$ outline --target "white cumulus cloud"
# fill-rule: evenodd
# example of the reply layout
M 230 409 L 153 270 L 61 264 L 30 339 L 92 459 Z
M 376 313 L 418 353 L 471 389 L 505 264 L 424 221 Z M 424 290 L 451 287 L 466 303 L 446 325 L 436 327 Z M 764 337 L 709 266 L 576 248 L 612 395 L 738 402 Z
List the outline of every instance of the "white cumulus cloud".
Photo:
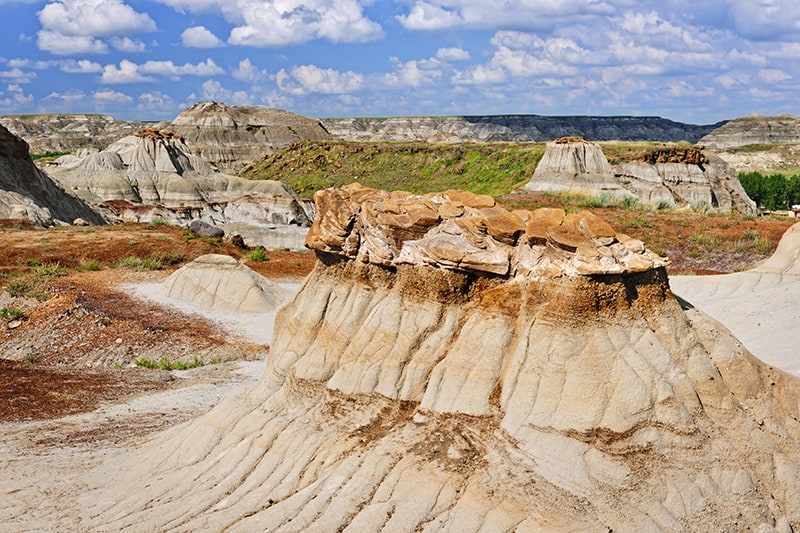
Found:
M 501 8 L 497 3 L 480 0 L 415 0 L 407 14 L 396 17 L 406 29 L 419 30 L 437 30 L 463 27 L 468 28 L 508 29 L 512 28 L 532 30 L 550 29 L 579 17 L 594 17 L 611 15 L 617 11 L 612 1 L 582 0 L 561 0 L 545 2 L 538 0 L 505 0 Z
M 249 58 L 246 58 L 240 61 L 238 68 L 237 68 L 232 71 L 233 78 L 249 83 L 254 83 L 264 79 L 267 77 L 267 71 L 259 69 L 253 64 Z
M 82 73 L 86 74 L 93 73 L 99 73 L 103 72 L 103 67 L 98 63 L 86 59 L 82 60 L 63 60 L 60 65 L 61 71 L 68 73 Z
M 140 40 L 127 37 L 112 37 L 109 41 L 114 48 L 120 51 L 128 53 L 140 53 L 146 51 L 146 45 Z
M 340 72 L 334 69 L 324 69 L 314 65 L 303 65 L 292 68 L 290 74 L 282 69 L 278 74 L 277 79 L 279 87 L 285 91 L 295 94 L 317 93 L 328 94 L 342 94 L 349 93 L 359 90 L 364 84 L 364 75 L 352 71 Z
M 101 90 L 93 93 L 92 98 L 96 103 L 101 105 L 108 104 L 124 104 L 132 102 L 133 98 L 121 92 L 110 90 Z
M 261 47 L 276 47 L 299 44 L 318 39 L 334 42 L 363 43 L 377 40 L 385 36 L 381 25 L 368 18 L 364 12 L 364 6 L 372 2 L 368 0 L 159 0 L 163 3 L 183 12 L 198 12 L 219 11 L 227 21 L 235 26 L 229 35 L 228 43 L 235 45 Z
M 67 36 L 78 36 L 109 37 L 156 31 L 156 24 L 147 14 L 138 12 L 120 0 L 63 0 L 47 4 L 38 14 L 39 19 L 44 29 Z
M 468 52 L 460 48 L 452 47 L 447 48 L 441 48 L 437 50 L 436 55 L 437 58 L 446 61 L 466 61 L 472 58 Z
M 206 28 L 203 26 L 193 26 L 183 31 L 181 35 L 182 43 L 184 47 L 195 48 L 215 48 L 225 45 L 219 38 Z
M 204 61 L 196 64 L 187 63 L 183 65 L 176 65 L 171 61 L 148 61 L 138 67 L 139 72 L 143 74 L 159 75 L 172 78 L 178 78 L 185 75 L 202 76 L 212 76 L 224 74 L 225 71 L 210 59 Z
M 103 73 L 100 81 L 104 84 L 124 84 L 148 82 L 154 82 L 155 78 L 144 76 L 139 70 L 139 65 L 128 60 L 122 60 L 118 66 L 114 65 L 106 65 L 103 69 Z
M 37 45 L 40 50 L 46 51 L 57 55 L 102 54 L 108 52 L 108 45 L 101 40 L 88 36 L 68 36 L 55 32 L 46 30 L 42 30 L 37 33 Z
M 108 45 L 103 39 L 112 39 L 112 45 L 124 51 L 130 51 L 131 47 L 144 46 L 132 41 L 124 41 L 124 37 L 138 33 L 152 32 L 157 29 L 155 22 L 145 13 L 138 12 L 121 0 L 61 0 L 47 4 L 37 15 L 43 28 L 37 33 L 39 49 L 60 55 L 68 55 L 84 53 L 105 53 L 108 49 Z

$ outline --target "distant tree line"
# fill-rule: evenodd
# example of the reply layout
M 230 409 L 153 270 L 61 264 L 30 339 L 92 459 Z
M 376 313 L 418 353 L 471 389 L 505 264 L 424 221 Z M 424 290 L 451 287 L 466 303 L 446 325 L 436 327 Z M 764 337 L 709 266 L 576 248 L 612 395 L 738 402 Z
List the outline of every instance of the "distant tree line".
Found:
M 800 204 L 800 175 L 795 175 L 788 177 L 782 174 L 763 175 L 759 172 L 739 173 L 739 180 L 748 196 L 755 201 L 758 206 L 767 210 L 782 210 L 787 209 L 794 205 Z

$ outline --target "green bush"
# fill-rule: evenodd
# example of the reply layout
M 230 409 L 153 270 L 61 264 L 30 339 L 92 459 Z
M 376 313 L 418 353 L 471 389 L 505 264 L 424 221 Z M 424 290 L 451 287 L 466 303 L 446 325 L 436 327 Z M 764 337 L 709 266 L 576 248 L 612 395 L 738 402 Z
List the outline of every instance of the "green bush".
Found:
M 739 173 L 739 181 L 747 194 L 758 206 L 768 210 L 783 210 L 800 203 L 800 175 L 787 176 L 777 173 L 764 176 L 760 172 Z
M 251 261 L 264 262 L 270 259 L 265 252 L 264 249 L 259 246 L 252 250 L 248 256 L 248 259 Z
M 13 307 L 4 307 L 0 309 L 0 318 L 8 320 L 13 320 L 20 319 L 24 317 L 24 313 L 20 309 Z

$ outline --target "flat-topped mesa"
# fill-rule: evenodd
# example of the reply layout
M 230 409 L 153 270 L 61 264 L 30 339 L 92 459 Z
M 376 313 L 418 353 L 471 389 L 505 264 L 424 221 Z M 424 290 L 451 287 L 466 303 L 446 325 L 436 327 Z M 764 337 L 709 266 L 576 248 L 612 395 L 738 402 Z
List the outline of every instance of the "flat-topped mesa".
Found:
M 448 191 L 418 195 L 400 191 L 388 192 L 353 184 L 337 189 L 325 189 L 315 194 L 317 216 L 306 238 L 306 246 L 316 251 L 335 254 L 366 263 L 388 266 L 407 264 L 486 273 L 505 277 L 547 278 L 581 275 L 621 274 L 651 270 L 665 266 L 669 261 L 646 249 L 642 242 L 614 231 L 609 224 L 588 211 L 572 214 L 556 208 L 508 211 L 496 205 L 493 198 L 464 191 Z

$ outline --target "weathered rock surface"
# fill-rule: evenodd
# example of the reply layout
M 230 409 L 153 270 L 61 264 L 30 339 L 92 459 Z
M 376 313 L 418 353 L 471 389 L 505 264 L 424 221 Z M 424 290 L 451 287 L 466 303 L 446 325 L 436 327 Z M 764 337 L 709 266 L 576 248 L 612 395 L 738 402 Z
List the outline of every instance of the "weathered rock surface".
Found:
M 679 206 L 689 206 L 702 203 L 718 211 L 752 215 L 757 213 L 755 202 L 749 198 L 739 182 L 737 171 L 718 156 L 704 152 L 701 147 L 673 148 L 666 149 L 655 149 L 646 154 L 642 161 L 625 163 L 615 166 L 614 171 L 616 178 L 625 187 L 643 201 L 656 205 L 663 201 Z
M 235 173 L 248 163 L 284 148 L 295 142 L 303 140 L 327 140 L 332 138 L 318 120 L 301 116 L 284 110 L 257 106 L 233 106 L 216 102 L 198 102 L 178 115 L 166 129 L 183 137 L 194 152 L 224 172 Z
M 609 194 L 615 196 L 628 196 L 627 191 L 615 180 L 613 171 L 599 144 L 586 141 L 579 137 L 566 137 L 547 144 L 546 152 L 537 166 L 531 179 L 525 186 L 527 190 L 543 192 L 565 192 L 589 195 Z
M 121 120 L 106 115 L 86 114 L 41 114 L 39 115 L 12 115 L 0 116 L 0 124 L 29 144 L 31 152 L 41 154 L 49 152 L 62 153 L 75 153 L 79 150 L 89 148 L 98 150 L 103 149 L 120 138 L 131 135 L 146 127 L 157 128 L 167 124 L 163 123 L 151 123 Z
M 628 116 L 606 117 L 573 116 L 503 115 L 493 116 L 408 117 L 322 119 L 322 125 L 336 138 L 347 140 L 428 141 L 439 142 L 550 141 L 567 136 L 579 136 L 593 141 L 614 140 L 647 140 L 667 142 L 683 140 L 693 142 L 723 124 L 705 125 L 693 125 L 680 123 L 658 117 L 636 117 Z
M 163 283 L 164 292 L 166 296 L 184 301 L 200 308 L 243 313 L 267 313 L 275 310 L 288 299 L 289 293 L 274 283 L 260 275 L 230 256 L 215 254 L 207 254 L 199 257 L 170 275 Z
M 36 167 L 29 156 L 28 145 L 21 139 L 15 136 L 0 125 L 0 219 L 9 219 L 41 226 L 51 226 L 56 221 L 69 223 L 78 218 L 97 224 L 105 223 L 103 217 L 78 198 L 65 191 L 45 173 Z
M 320 261 L 291 302 L 279 311 L 267 370 L 258 385 L 192 423 L 166 432 L 129 459 L 116 458 L 87 473 L 75 506 L 83 510 L 81 526 L 90 529 L 345 531 L 622 530 L 790 530 L 800 524 L 800 381 L 754 359 L 723 327 L 696 310 L 682 308 L 670 292 L 663 264 L 639 243 L 623 241 L 602 221 L 565 215 L 555 210 L 507 213 L 472 195 L 400 196 L 355 186 L 318 194 L 318 217 L 308 239 Z M 518 250 L 540 246 L 561 266 L 549 273 L 537 268 L 494 273 L 495 253 L 516 239 Z M 568 271 L 563 265 L 587 253 L 617 260 L 628 256 L 644 260 L 627 264 L 614 273 Z M 462 259 L 454 266 L 454 244 L 433 246 L 442 234 L 465 242 Z M 390 260 L 408 248 L 421 252 L 409 261 Z M 444 250 L 434 261 L 420 251 Z
M 766 362 L 800 376 L 800 360 L 798 356 L 797 337 L 793 334 L 797 326 L 800 288 L 800 224 L 795 224 L 786 231 L 772 257 L 749 271 L 717 276 L 695 276 L 675 277 L 671 280 L 675 293 L 710 315 L 732 331 L 750 351 Z
M 534 191 L 575 193 L 593 196 L 607 195 L 613 197 L 631 196 L 651 205 L 665 203 L 680 207 L 685 207 L 702 203 L 713 209 L 744 214 L 756 214 L 756 206 L 739 184 L 737 172 L 720 158 L 702 151 L 702 147 L 678 147 L 656 148 L 646 153 L 642 160 L 623 163 L 612 167 L 608 162 L 599 145 L 579 138 L 569 137 L 547 144 L 547 149 L 525 189 Z
M 148 129 L 120 140 L 103 151 L 59 158 L 49 169 L 50 174 L 67 188 L 91 203 L 96 204 L 119 221 L 148 222 L 158 218 L 175 224 L 187 224 L 196 218 L 213 225 L 237 224 L 251 226 L 254 237 L 248 244 L 276 247 L 269 239 L 270 231 L 288 225 L 308 227 L 314 214 L 306 211 L 305 206 L 290 187 L 283 182 L 268 180 L 254 181 L 216 172 L 199 157 L 193 154 L 179 135 L 169 132 Z M 302 238 L 293 243 L 294 248 L 302 246 Z
M 707 147 L 715 149 L 722 149 L 755 144 L 772 144 L 795 143 L 800 142 L 800 117 L 786 114 L 775 116 L 767 116 L 754 114 L 729 121 L 705 135 L 699 142 Z

